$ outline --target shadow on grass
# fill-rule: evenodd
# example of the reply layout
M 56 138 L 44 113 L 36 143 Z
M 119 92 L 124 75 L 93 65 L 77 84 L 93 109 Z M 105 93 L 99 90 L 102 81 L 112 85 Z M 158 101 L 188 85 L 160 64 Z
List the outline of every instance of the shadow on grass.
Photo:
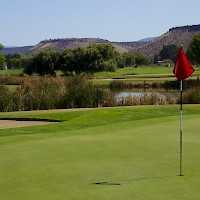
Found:
M 175 177 L 177 176 L 161 176 L 159 177 L 149 177 L 137 178 L 124 180 L 120 180 L 120 182 L 125 182 L 134 181 L 147 180 L 158 179 L 162 179 Z
M 139 181 L 146 180 L 159 179 L 163 179 L 176 177 L 178 176 L 161 176 L 159 177 L 149 177 L 137 178 L 122 180 L 120 180 L 116 182 L 105 182 L 107 181 L 93 183 L 91 184 L 102 185 L 119 185 L 123 184 L 120 182 L 124 182 Z
M 41 118 L 18 118 L 14 117 L 16 118 L 12 117 L 6 117 L 8 118 L 4 117 L 6 118 L 0 118 L 0 120 L 6 120 L 21 121 L 34 121 L 49 122 L 62 122 L 62 120 L 47 119 Z

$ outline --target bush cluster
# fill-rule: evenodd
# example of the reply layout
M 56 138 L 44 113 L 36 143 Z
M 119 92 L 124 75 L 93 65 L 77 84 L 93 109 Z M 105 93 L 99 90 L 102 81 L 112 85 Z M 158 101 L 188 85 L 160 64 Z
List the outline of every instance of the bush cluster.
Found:
M 198 87 L 195 87 L 191 88 L 191 89 L 184 92 L 183 95 L 183 103 L 188 104 L 200 104 L 200 88 Z
M 12 76 L 0 75 L 0 84 L 5 85 L 18 85 L 22 84 L 23 80 L 23 78 L 18 76 L 10 75 Z
M 6 86 L 0 83 L 0 111 L 3 112 L 15 111 L 32 110 L 72 108 L 95 107 L 103 107 L 124 106 L 147 105 L 155 105 L 174 104 L 178 103 L 176 97 L 167 97 L 167 98 L 155 93 L 152 94 L 144 93 L 144 95 L 138 96 L 133 96 L 123 97 L 117 100 L 114 94 L 109 90 L 99 86 L 95 86 L 88 77 L 84 76 L 68 77 L 39 77 L 35 76 L 29 77 L 24 76 L 21 80 L 21 84 L 15 89 L 10 89 Z M 196 86 L 183 92 L 183 103 L 200 103 L 200 91 L 199 86 Z M 116 88 L 121 89 L 133 86 L 129 83 L 124 83 L 119 81 L 111 82 L 112 88 Z M 195 81 L 187 81 L 187 85 L 199 85 L 199 78 Z M 143 82 L 143 85 L 138 83 L 133 85 L 136 87 L 142 87 L 146 86 Z M 19 83 L 18 80 L 12 77 L 13 80 L 11 82 Z M 154 83 L 154 87 L 160 87 L 160 85 L 155 85 Z M 6 78 L 5 83 L 9 82 Z
M 103 89 L 100 87 L 93 84 L 86 77 L 77 76 L 72 78 L 68 78 L 68 83 L 67 81 L 68 86 L 66 91 L 63 97 L 63 103 L 62 103 L 65 108 L 75 108 L 92 107 L 96 107 L 103 106 L 107 99 L 108 95 L 108 94 L 105 89 Z
M 31 110 L 48 109 L 52 109 L 59 108 L 59 103 L 61 99 L 65 92 L 65 83 L 63 78 L 59 77 L 55 78 L 51 77 L 35 77 L 30 79 L 26 78 L 21 85 L 17 88 L 18 104 L 18 110 Z
M 146 83 L 145 81 L 143 82 L 136 82 L 138 83 L 132 82 L 126 82 L 119 80 L 114 80 L 110 82 L 109 87 L 112 90 L 126 89 L 135 88 L 162 88 L 166 89 L 179 90 L 180 88 L 180 82 L 178 81 L 172 81 L 158 82 Z M 195 87 L 200 87 L 200 79 L 198 76 L 196 79 L 192 79 L 184 80 L 183 82 L 183 86 L 184 90 L 186 90 Z
M 16 99 L 16 93 L 14 92 L 9 91 L 9 89 L 5 86 L 1 84 L 0 87 L 0 111 L 5 112 L 12 111 L 16 110 L 16 103 L 15 105 Z
M 30 110 L 52 109 L 65 108 L 90 107 L 104 106 L 108 96 L 108 92 L 99 87 L 94 86 L 87 78 L 78 76 L 73 78 L 53 77 L 27 77 L 23 79 L 23 83 L 14 90 L 9 90 L 5 85 L 0 85 L 0 111 L 5 112 L 9 111 Z

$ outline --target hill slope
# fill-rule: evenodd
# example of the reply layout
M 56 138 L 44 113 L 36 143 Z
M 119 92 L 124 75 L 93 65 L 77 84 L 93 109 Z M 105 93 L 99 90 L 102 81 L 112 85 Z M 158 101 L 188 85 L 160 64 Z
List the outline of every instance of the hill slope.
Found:
M 26 53 L 29 49 L 33 47 L 34 46 L 25 46 L 23 47 L 6 47 L 2 49 L 2 54 L 6 55 L 7 54 L 12 54 L 17 53 L 22 54 Z
M 199 25 L 185 26 L 172 28 L 167 32 L 159 37 L 153 37 L 142 40 L 130 42 L 111 42 L 107 40 L 96 38 L 73 38 L 55 39 L 45 40 L 41 42 L 34 46 L 24 47 L 4 48 L 2 51 L 3 54 L 7 54 L 20 53 L 31 55 L 39 52 L 47 48 L 51 48 L 57 51 L 61 51 L 66 49 L 70 49 L 78 47 L 87 47 L 91 43 L 110 43 L 120 52 L 138 52 L 143 54 L 151 58 L 153 58 L 155 54 L 158 54 L 164 45 L 175 44 L 178 46 L 182 45 L 185 51 L 186 51 L 195 33 L 200 33 L 200 23 Z
M 91 43 L 111 43 L 107 40 L 105 40 L 97 38 L 65 38 L 67 39 L 63 39 L 47 40 L 43 41 L 28 50 L 28 54 L 33 54 L 38 52 L 47 48 L 51 48 L 55 50 L 60 51 L 67 49 L 72 49 L 78 47 L 86 47 Z M 112 43 L 114 47 L 119 51 L 122 52 L 128 52 L 129 50 L 129 49 L 117 43 Z
M 200 25 L 194 25 L 192 26 L 185 26 L 172 28 L 167 32 L 161 36 L 156 38 L 153 40 L 145 44 L 134 49 L 135 52 L 138 52 L 143 54 L 151 58 L 153 58 L 155 54 L 158 54 L 164 45 L 174 44 L 178 46 L 180 46 L 182 45 L 184 50 L 186 51 L 192 39 L 195 34 L 200 32 Z

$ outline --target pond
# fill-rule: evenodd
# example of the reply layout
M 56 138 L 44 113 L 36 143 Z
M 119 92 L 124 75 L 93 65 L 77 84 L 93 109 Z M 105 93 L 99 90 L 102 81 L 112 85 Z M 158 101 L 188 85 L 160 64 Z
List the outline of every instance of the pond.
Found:
M 159 97 L 164 98 L 168 98 L 173 97 L 177 99 L 179 98 L 180 94 L 180 92 L 176 90 L 142 90 L 144 91 L 140 90 L 126 90 L 124 91 L 114 91 L 114 94 L 117 101 L 119 101 L 123 98 L 132 97 L 141 97 L 145 95 L 149 96 L 155 94 Z

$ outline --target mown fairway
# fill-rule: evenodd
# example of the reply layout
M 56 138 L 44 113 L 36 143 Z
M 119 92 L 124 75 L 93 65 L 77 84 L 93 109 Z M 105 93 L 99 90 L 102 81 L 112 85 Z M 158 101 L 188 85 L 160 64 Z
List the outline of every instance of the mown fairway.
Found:
M 125 79 L 144 78 L 169 78 L 174 77 L 173 70 L 173 66 L 171 67 L 167 67 L 163 65 L 160 66 L 156 65 L 145 66 L 137 68 L 133 68 L 129 67 L 125 68 L 120 68 L 115 71 L 117 72 L 99 72 L 94 74 L 94 77 L 97 78 L 101 79 L 104 78 L 104 79 L 109 78 Z M 198 76 L 200 75 L 200 71 L 198 67 L 195 67 L 195 71 L 193 75 L 194 76 Z
M 49 125 L 12 129 L 0 129 L 0 199 L 3 200 L 64 200 L 77 200 L 130 200 L 134 199 L 139 200 L 189 200 L 199 200 L 200 196 L 199 190 L 200 186 L 200 162 L 199 158 L 200 150 L 200 135 L 199 131 L 200 113 L 200 105 L 183 105 L 183 173 L 185 176 L 179 177 L 179 106 L 158 106 L 136 107 L 110 108 L 72 111 L 66 110 L 5 113 L 0 113 L 0 117 L 35 117 L 66 120 L 63 122 Z M 95 184 L 93 183 L 107 182 L 103 184 Z

